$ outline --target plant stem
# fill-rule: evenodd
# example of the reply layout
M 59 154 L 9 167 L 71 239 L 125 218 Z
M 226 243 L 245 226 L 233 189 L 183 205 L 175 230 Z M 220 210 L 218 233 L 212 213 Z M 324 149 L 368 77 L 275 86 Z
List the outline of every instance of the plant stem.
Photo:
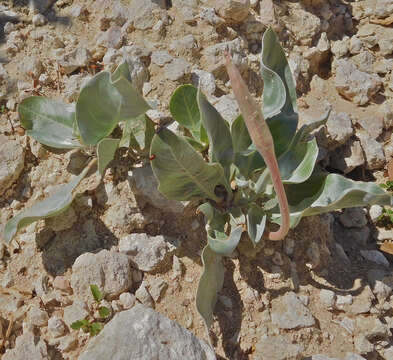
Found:
M 269 170 L 274 188 L 278 199 L 281 216 L 281 225 L 279 230 L 275 232 L 267 232 L 268 240 L 282 240 L 287 234 L 289 230 L 290 224 L 289 207 L 284 187 L 282 182 L 274 149 L 274 142 L 269 128 L 264 118 L 260 108 L 249 92 L 248 88 L 236 67 L 231 60 L 229 54 L 226 54 L 227 61 L 226 64 L 227 70 L 235 96 L 242 114 L 250 136 L 255 145 L 263 158 Z

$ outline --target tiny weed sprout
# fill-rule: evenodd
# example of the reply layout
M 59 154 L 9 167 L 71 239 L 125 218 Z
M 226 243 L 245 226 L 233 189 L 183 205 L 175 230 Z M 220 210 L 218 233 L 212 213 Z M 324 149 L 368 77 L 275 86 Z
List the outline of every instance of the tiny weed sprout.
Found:
M 310 133 L 327 122 L 328 112 L 322 118 L 298 128 L 297 96 L 292 75 L 283 50 L 272 30 L 267 28 L 262 39 L 261 74 L 264 82 L 263 97 L 263 109 L 259 108 L 238 71 L 227 55 L 227 71 L 241 113 L 230 125 L 214 108 L 200 90 L 190 85 L 180 86 L 174 93 L 170 101 L 170 110 L 173 117 L 185 130 L 184 137 L 165 128 L 154 135 L 151 145 L 152 168 L 159 185 L 158 190 L 170 199 L 179 200 L 199 199 L 202 203 L 197 210 L 203 214 L 206 221 L 207 243 L 202 252 L 203 273 L 200 279 L 196 297 L 196 306 L 208 329 L 213 324 L 213 312 L 219 292 L 223 286 L 225 268 L 222 259 L 233 252 L 242 238 L 248 238 L 257 253 L 262 236 L 270 240 L 282 240 L 290 228 L 295 227 L 303 217 L 332 211 L 338 209 L 376 204 L 391 205 L 392 197 L 375 183 L 353 181 L 337 174 L 327 173 L 317 165 L 318 145 Z M 272 227 L 279 225 L 278 231 L 271 231 Z
M 393 181 L 389 180 L 387 181 L 385 182 L 387 183 L 380 184 L 380 186 L 390 192 L 393 192 Z
M 150 143 L 154 133 L 154 123 L 144 114 L 150 107 L 139 93 L 132 86 L 128 65 L 124 63 L 119 65 L 113 74 L 105 71 L 94 76 L 82 88 L 76 104 L 68 104 L 42 97 L 34 96 L 27 98 L 20 103 L 18 109 L 20 120 L 28 135 L 49 148 L 85 151 L 89 153 L 93 150 L 95 154 L 86 165 L 80 174 L 71 178 L 70 182 L 59 187 L 55 193 L 50 196 L 19 213 L 7 222 L 4 232 L 4 238 L 7 243 L 14 237 L 18 230 L 36 221 L 58 215 L 68 208 L 76 195 L 78 185 L 93 166 L 97 165 L 99 173 L 102 177 L 107 166 L 114 158 L 116 151 L 119 147 L 125 147 L 141 157 L 146 157 L 150 147 Z M 110 136 L 120 122 L 123 127 L 122 137 L 118 139 Z
M 106 306 L 100 306 L 100 303 L 103 298 L 103 296 L 99 289 L 97 285 L 90 285 L 90 289 L 93 297 L 95 301 L 95 303 L 93 307 L 93 311 L 97 309 L 100 319 L 98 320 L 90 320 L 87 318 L 76 321 L 71 324 L 71 328 L 74 330 L 78 330 L 82 329 L 86 333 L 90 333 L 91 336 L 95 336 L 102 330 L 104 325 L 102 321 L 109 317 L 110 311 Z

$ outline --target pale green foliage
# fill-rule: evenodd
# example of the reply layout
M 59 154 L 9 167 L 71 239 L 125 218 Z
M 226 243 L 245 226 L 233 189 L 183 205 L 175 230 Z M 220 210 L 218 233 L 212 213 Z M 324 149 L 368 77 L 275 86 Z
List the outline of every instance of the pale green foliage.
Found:
M 213 320 L 213 312 L 217 297 L 223 283 L 223 256 L 231 254 L 245 233 L 255 247 L 261 239 L 267 222 L 280 224 L 281 216 L 276 195 L 264 161 L 252 142 L 241 114 L 232 124 L 225 121 L 201 92 L 190 85 L 183 85 L 176 90 L 170 102 L 170 108 L 173 118 L 186 129 L 185 136 L 180 136 L 165 128 L 153 137 L 150 154 L 155 156 L 151 166 L 159 184 L 159 190 L 170 199 L 185 200 L 196 198 L 205 202 L 198 208 L 205 216 L 208 243 L 202 254 L 204 269 L 196 297 L 197 308 L 209 328 Z M 261 74 L 264 81 L 263 102 L 263 113 L 272 134 L 281 177 L 289 203 L 291 228 L 296 226 L 302 217 L 331 211 L 337 209 L 374 204 L 391 204 L 392 197 L 376 184 L 352 181 L 339 175 L 326 173 L 317 166 L 318 147 L 315 138 L 310 137 L 311 132 L 326 122 L 329 113 L 325 114 L 322 118 L 302 127 L 297 131 L 298 120 L 295 85 L 284 53 L 272 29 L 265 32 L 262 42 Z M 208 147 L 207 161 L 205 151 Z
M 145 100 L 132 86 L 128 65 L 123 62 L 112 75 L 108 72 L 101 72 L 89 80 L 82 89 L 76 104 L 68 104 L 42 97 L 34 96 L 25 99 L 20 103 L 18 110 L 22 126 L 27 130 L 27 134 L 42 144 L 53 148 L 66 149 L 90 149 L 95 145 L 97 158 L 90 161 L 80 175 L 73 177 L 69 183 L 61 186 L 50 196 L 18 214 L 6 223 L 4 234 L 4 238 L 7 243 L 11 240 L 18 230 L 36 221 L 58 215 L 69 207 L 75 196 L 75 191 L 79 183 L 87 174 L 89 169 L 98 161 L 98 174 L 103 175 L 107 166 L 114 158 L 118 147 L 129 147 L 143 155 L 147 155 L 154 132 L 154 123 L 144 114 L 149 107 Z M 116 139 L 109 137 L 120 122 L 124 123 L 124 131 L 121 139 Z

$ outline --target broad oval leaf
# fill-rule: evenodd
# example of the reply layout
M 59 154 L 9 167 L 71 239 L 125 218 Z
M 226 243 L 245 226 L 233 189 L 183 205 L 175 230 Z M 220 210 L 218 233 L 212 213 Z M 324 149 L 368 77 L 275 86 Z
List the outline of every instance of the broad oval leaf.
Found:
M 297 129 L 298 119 L 296 100 L 296 90 L 291 71 L 283 50 L 273 30 L 269 27 L 263 35 L 262 44 L 261 67 L 261 74 L 264 82 L 263 97 L 263 114 L 268 124 L 274 140 L 275 146 L 275 151 L 277 156 L 281 155 L 288 147 Z
M 231 127 L 231 132 L 233 147 L 234 152 L 238 153 L 244 151 L 248 149 L 252 142 L 243 118 L 241 114 L 232 122 Z
M 134 118 L 144 113 L 151 108 L 150 107 L 139 92 L 138 92 L 126 78 L 122 77 L 113 82 L 113 86 L 118 92 L 120 96 L 120 108 L 119 121 L 125 120 L 129 118 Z
M 121 102 L 120 121 L 122 121 L 129 118 L 133 118 L 138 116 L 150 109 L 149 105 L 144 99 L 140 93 L 136 90 L 132 84 L 131 76 L 128 64 L 124 62 L 120 64 L 111 76 L 111 82 L 118 91 L 121 97 Z
M 97 146 L 98 168 L 100 175 L 104 175 L 105 170 L 109 163 L 113 160 L 120 141 L 119 139 L 104 138 L 99 142 Z
M 194 86 L 187 84 L 188 85 L 183 85 L 177 88 L 173 94 L 170 100 L 169 108 L 172 115 L 175 120 L 180 124 L 189 130 L 194 138 L 199 142 L 203 142 L 201 135 L 201 125 L 200 112 L 198 106 L 197 100 L 197 96 L 198 90 Z
M 210 229 L 219 231 L 224 232 L 225 225 L 229 219 L 228 214 L 224 213 L 221 212 L 208 202 L 207 202 L 200 205 L 197 210 L 198 211 L 203 213 L 205 218 L 205 223 L 209 225 Z
M 214 237 L 208 234 L 208 243 L 211 249 L 216 253 L 220 255 L 230 255 L 234 251 L 238 244 L 241 238 L 243 231 L 243 226 L 239 226 L 232 230 L 229 236 L 222 232 L 218 231 L 214 231 Z
M 272 28 L 268 28 L 265 32 L 262 39 L 261 64 L 261 72 L 264 83 L 263 98 L 263 103 L 264 107 L 263 112 L 265 119 L 270 118 L 282 112 L 297 112 L 296 100 L 297 101 L 296 89 L 292 74 L 283 49 L 280 44 Z
M 68 149 L 77 148 L 83 146 L 74 135 L 73 130 L 75 119 L 75 104 L 66 104 L 61 102 L 38 96 L 33 96 L 23 100 L 18 106 L 18 110 L 22 126 L 27 130 L 27 134 L 42 144 L 55 148 Z
M 153 172 L 159 183 L 159 191 L 169 199 L 178 200 L 189 200 L 193 198 L 209 198 L 216 201 L 221 201 L 215 194 L 215 189 L 217 185 L 225 183 L 224 175 L 222 166 L 218 163 L 210 164 L 206 163 L 203 159 L 186 140 L 167 129 L 163 129 L 153 136 L 150 155 L 153 159 L 151 162 Z
M 154 127 L 154 123 L 145 113 L 135 118 L 130 118 L 125 121 L 124 126 L 122 137 L 120 141 L 119 147 L 131 147 L 137 150 L 143 150 L 147 151 L 150 147 L 151 142 L 155 132 Z
M 122 100 L 119 92 L 115 89 L 110 80 L 110 74 L 107 72 L 101 72 L 88 81 L 81 91 L 76 106 L 76 118 L 79 130 L 83 141 L 89 145 L 95 145 L 102 139 L 110 135 L 120 120 L 120 115 L 122 104 Z
M 111 77 L 111 81 L 112 83 L 116 81 L 122 77 L 129 81 L 130 83 L 132 82 L 128 64 L 125 62 L 121 63 L 112 74 Z
M 251 204 L 247 214 L 247 229 L 250 239 L 254 246 L 256 246 L 262 238 L 265 229 L 266 221 L 267 217 L 265 212 L 261 208 L 255 204 Z
M 90 168 L 88 165 L 78 176 L 73 177 L 69 183 L 60 186 L 56 192 L 43 200 L 36 203 L 29 208 L 22 211 L 7 222 L 4 229 L 4 239 L 7 243 L 10 242 L 18 230 L 27 226 L 36 221 L 58 215 L 67 209 L 73 200 L 73 191 L 80 182 L 86 175 Z
M 299 184 L 291 184 L 285 186 L 289 204 L 291 217 L 291 227 L 295 227 L 303 216 L 308 216 L 332 211 L 349 207 L 358 207 L 376 204 L 383 205 L 393 205 L 393 198 L 375 183 L 367 182 L 354 181 L 337 174 L 329 174 L 316 170 L 306 182 Z M 276 208 L 271 220 L 278 223 L 280 222 L 280 217 Z
M 199 89 L 197 98 L 199 110 L 200 110 L 202 124 L 206 130 L 209 139 L 210 149 L 209 147 L 210 161 L 213 162 L 219 162 L 224 168 L 225 173 L 228 179 L 231 164 L 233 164 L 234 156 L 231 133 L 230 132 L 228 123 L 224 120 L 215 108 L 208 101 Z
M 298 142 L 292 149 L 292 147 L 281 156 L 278 161 L 281 177 L 284 184 L 301 183 L 307 180 L 313 172 L 318 155 L 318 146 L 315 138 L 307 142 Z
M 203 265 L 203 272 L 199 282 L 196 297 L 196 307 L 199 314 L 200 314 L 204 321 L 206 328 L 209 329 L 213 323 L 213 316 L 214 308 L 216 304 L 218 296 L 218 292 L 222 289 L 224 281 L 225 269 L 222 263 L 222 256 L 217 254 L 208 245 L 203 249 L 201 257 Z

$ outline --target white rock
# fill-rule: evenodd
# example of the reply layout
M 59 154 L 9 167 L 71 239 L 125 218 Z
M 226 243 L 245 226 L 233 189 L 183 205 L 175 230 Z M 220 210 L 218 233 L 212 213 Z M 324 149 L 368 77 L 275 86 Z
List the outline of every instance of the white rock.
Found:
M 39 338 L 35 336 L 33 332 L 28 332 L 16 338 L 16 344 L 14 348 L 8 351 L 3 355 L 2 360 L 23 360 L 27 359 L 32 360 L 49 360 L 46 344 L 44 340 Z
M 175 322 L 140 304 L 129 310 L 118 313 L 104 328 L 97 337 L 91 338 L 84 352 L 80 355 L 79 360 L 89 360 L 93 359 L 97 360 L 120 359 L 144 360 L 148 359 L 167 360 L 189 359 L 198 360 L 211 360 L 215 359 L 214 353 L 207 344 L 202 341 L 197 339 L 194 335 L 183 328 Z
M 120 303 L 124 309 L 128 309 L 132 308 L 135 304 L 136 299 L 135 295 L 132 294 L 128 292 L 127 292 L 120 294 L 119 301 Z
M 382 213 L 383 209 L 383 207 L 379 205 L 372 205 L 369 210 L 369 214 L 372 221 L 376 221 Z
M 149 291 L 148 291 L 146 282 L 144 280 L 140 286 L 135 293 L 136 298 L 144 305 L 153 308 L 155 308 L 155 303 Z
M 335 303 L 336 298 L 336 294 L 332 291 L 327 289 L 321 289 L 319 295 L 321 302 L 326 306 L 328 310 L 333 310 Z
M 103 250 L 96 254 L 86 253 L 79 256 L 76 260 L 72 268 L 71 285 L 75 295 L 80 299 L 84 299 L 91 302 L 92 300 L 90 285 L 97 285 L 100 289 L 104 297 L 113 298 L 126 291 L 132 286 L 132 274 L 127 255 L 106 250 Z
M 42 327 L 47 325 L 48 324 L 48 320 L 49 318 L 47 312 L 36 307 L 32 307 L 28 313 L 27 317 L 29 322 L 33 325 L 35 326 Z
M 343 309 L 345 306 L 350 305 L 352 304 L 353 300 L 353 298 L 351 294 L 347 294 L 349 295 L 337 295 L 336 302 L 336 304 L 335 304 L 338 309 Z
M 382 84 L 381 79 L 376 75 L 371 75 L 358 70 L 353 62 L 349 60 L 341 59 L 337 61 L 335 83 L 337 91 L 343 96 L 359 105 L 364 105 L 370 101 L 371 97 L 375 95 L 379 90 Z
M 48 324 L 48 330 L 52 337 L 56 338 L 62 336 L 63 336 L 66 331 L 66 328 L 64 323 L 61 318 L 60 318 L 56 316 L 53 316 L 49 319 Z
M 37 14 L 33 16 L 32 21 L 33 25 L 36 26 L 42 26 L 46 24 L 47 22 L 47 20 L 45 16 L 41 14 Z
M 172 238 L 165 237 L 161 235 L 153 237 L 143 233 L 138 233 L 136 234 L 131 234 L 121 238 L 119 242 L 119 251 L 122 253 L 127 254 L 134 266 L 143 271 L 150 272 L 155 270 L 167 260 L 170 255 L 174 252 L 177 247 L 172 244 L 176 244 L 177 240 Z
M 79 300 L 75 300 L 72 305 L 65 307 L 64 310 L 63 318 L 65 323 L 70 327 L 72 323 L 76 321 L 85 319 L 89 314 L 89 312 L 85 302 Z
M 19 176 L 23 170 L 25 157 L 25 150 L 23 146 L 16 141 L 8 139 L 5 135 L 0 135 L 0 193 L 3 194 L 12 184 Z
M 148 283 L 149 292 L 156 303 L 160 301 L 165 292 L 168 287 L 168 283 L 166 282 L 162 279 L 158 278 L 153 278 L 155 279 L 151 279 Z
M 208 95 L 213 95 L 216 90 L 215 78 L 214 75 L 206 71 L 196 69 L 191 72 L 191 80 L 194 86 L 198 87 L 199 85 L 201 89 L 201 90 L 205 95 L 210 96 Z
M 173 57 L 166 51 L 153 51 L 151 55 L 151 62 L 159 66 L 163 66 L 168 63 L 172 61 Z
M 186 60 L 181 58 L 176 58 L 178 59 L 174 59 L 169 63 L 164 66 L 164 71 L 166 78 L 173 81 L 177 81 L 184 77 L 190 70 L 191 66 Z
M 271 312 L 272 323 L 276 325 L 282 329 L 292 329 L 309 327 L 315 325 L 315 320 L 309 309 L 304 305 L 296 295 L 296 294 L 292 292 L 287 292 L 280 300 L 281 306 L 274 304 Z

